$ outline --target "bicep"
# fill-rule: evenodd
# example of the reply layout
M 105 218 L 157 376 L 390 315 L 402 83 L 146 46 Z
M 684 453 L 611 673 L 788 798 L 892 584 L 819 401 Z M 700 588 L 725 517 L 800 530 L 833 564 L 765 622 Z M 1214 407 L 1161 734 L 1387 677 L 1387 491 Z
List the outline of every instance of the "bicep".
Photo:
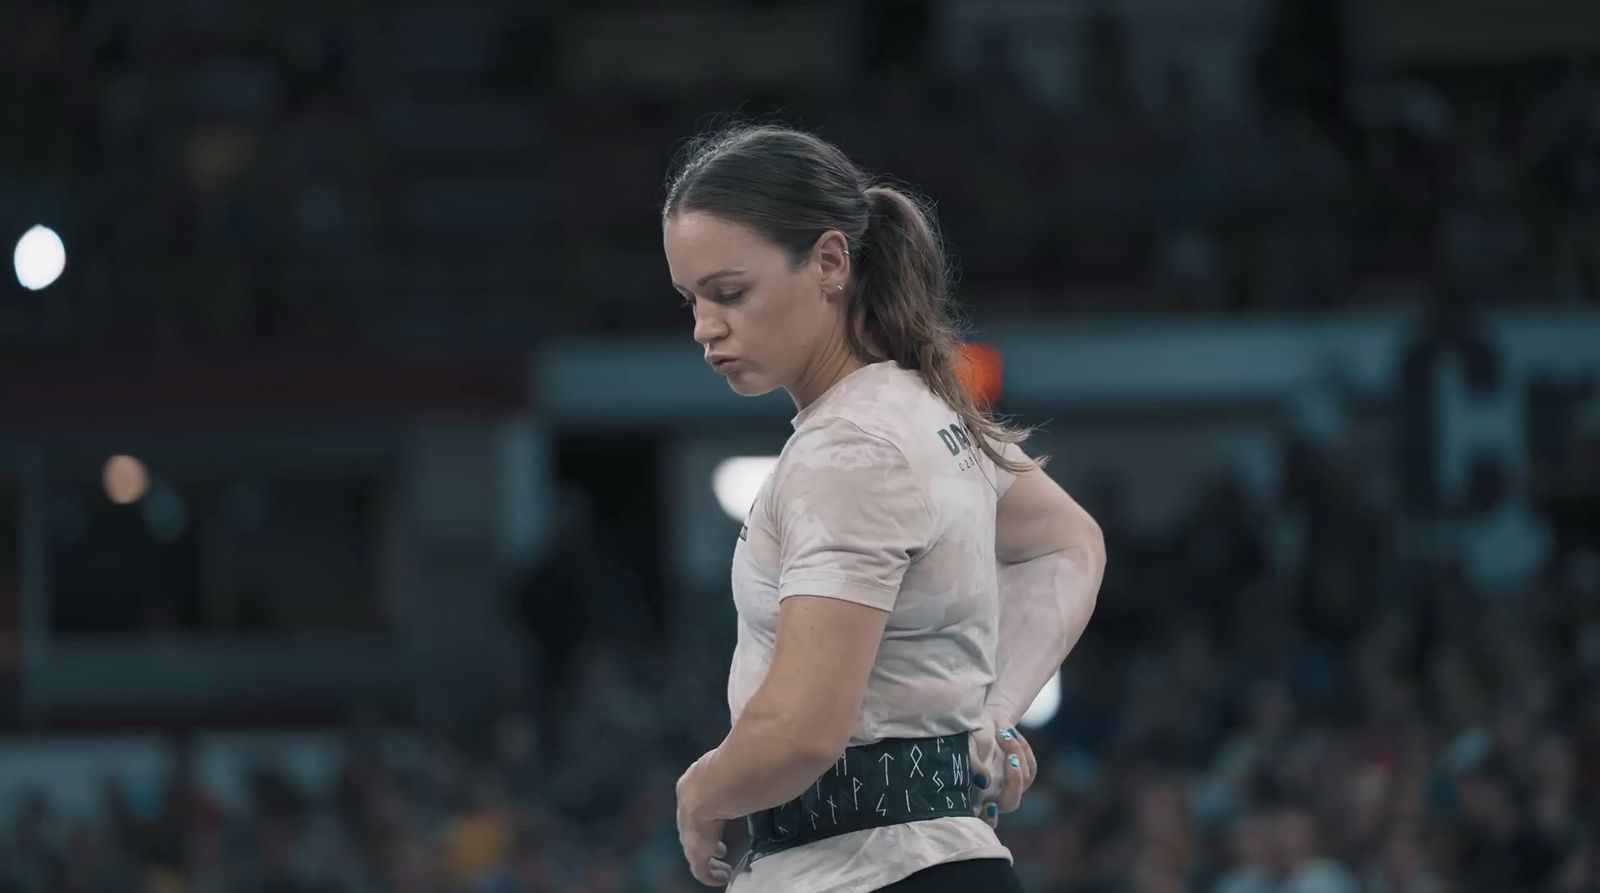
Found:
M 787 718 L 794 732 L 832 758 L 844 749 L 856 725 L 875 658 L 889 616 L 888 612 L 857 603 L 823 596 L 797 595 L 785 598 L 780 605 L 774 654 L 762 687 L 769 705 Z
M 1022 562 L 1071 547 L 1089 533 L 1098 536 L 1098 527 L 1085 510 L 1051 478 L 1038 468 L 1032 468 L 1019 475 L 998 501 L 996 511 L 996 559 L 1004 564 Z

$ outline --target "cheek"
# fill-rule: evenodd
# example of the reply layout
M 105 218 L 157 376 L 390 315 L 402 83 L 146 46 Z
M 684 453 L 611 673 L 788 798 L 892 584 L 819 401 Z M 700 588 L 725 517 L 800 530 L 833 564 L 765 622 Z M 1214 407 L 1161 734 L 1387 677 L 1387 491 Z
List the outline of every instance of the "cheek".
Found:
M 752 360 L 752 367 L 741 379 L 740 383 L 763 391 L 798 371 L 804 364 L 817 339 L 823 321 L 819 309 L 806 301 L 805 296 L 790 289 L 771 288 L 753 300 L 734 308 L 727 318 L 735 345 Z
M 792 348 L 795 341 L 803 338 L 807 325 L 800 310 L 787 294 L 770 292 L 760 300 L 743 308 L 739 327 L 741 339 L 760 352 L 763 357 L 776 360 L 786 356 Z
M 820 310 L 813 301 L 807 301 L 805 294 L 786 294 L 770 308 L 764 327 L 771 335 L 795 351 L 802 351 L 815 340 L 823 322 Z

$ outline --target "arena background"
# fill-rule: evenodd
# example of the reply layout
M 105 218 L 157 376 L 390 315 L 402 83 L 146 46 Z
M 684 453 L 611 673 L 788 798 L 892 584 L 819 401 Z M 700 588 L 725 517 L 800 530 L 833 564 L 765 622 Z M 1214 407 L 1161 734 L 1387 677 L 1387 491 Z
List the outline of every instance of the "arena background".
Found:
M 1002 412 L 1043 428 L 1034 448 L 1105 529 L 1111 567 L 1090 629 L 1026 729 L 1042 766 L 1038 783 L 998 832 L 1038 893 L 1529 893 L 1600 890 L 1600 5 L 1588 0 L 909 0 L 730 3 L 15 0 L 0 7 L 0 237 L 16 261 L 0 282 L 0 892 L 679 893 L 692 890 L 673 828 L 673 781 L 728 728 L 723 683 L 733 635 L 727 566 L 741 508 L 789 429 L 786 397 L 739 400 L 703 365 L 659 251 L 661 182 L 682 139 L 733 117 L 806 126 L 936 198 L 960 265 L 976 376 Z

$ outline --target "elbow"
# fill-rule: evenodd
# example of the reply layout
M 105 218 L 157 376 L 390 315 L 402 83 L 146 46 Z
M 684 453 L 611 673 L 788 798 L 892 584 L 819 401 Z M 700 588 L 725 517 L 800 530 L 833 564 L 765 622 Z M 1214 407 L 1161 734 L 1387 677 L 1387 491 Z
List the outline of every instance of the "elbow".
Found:
M 1071 526 L 1071 541 L 1068 549 L 1080 558 L 1097 581 L 1103 576 L 1106 563 L 1106 550 L 1104 534 L 1100 526 L 1088 512 L 1079 508 L 1078 515 Z
M 854 721 L 847 724 L 829 719 L 820 719 L 815 721 L 797 722 L 789 739 L 795 764 L 812 768 L 818 776 L 837 762 L 848 746 L 854 726 Z
M 841 739 L 823 739 L 813 736 L 814 740 L 800 739 L 792 750 L 795 765 L 806 768 L 808 775 L 819 776 L 835 765 L 848 746 L 848 735 Z
M 1090 529 L 1088 535 L 1090 542 L 1091 553 L 1094 559 L 1098 578 L 1103 576 L 1107 560 L 1106 544 L 1102 528 L 1091 518 L 1087 518 Z
M 763 703 L 763 709 L 753 711 L 747 706 L 746 715 L 758 720 L 771 753 L 784 754 L 784 762 L 794 767 L 807 769 L 811 775 L 820 775 L 836 762 L 847 746 L 854 727 L 854 716 L 814 715 L 820 712 L 789 709 Z
M 786 718 L 787 739 L 794 763 L 812 770 L 810 774 L 819 775 L 837 763 L 849 744 L 860 714 L 861 699 L 855 699 L 854 709 L 845 709 L 843 705 L 851 701 L 849 697 L 837 698 L 811 701 L 811 708 L 792 711 Z
M 1080 507 L 1078 511 L 1078 516 L 1075 520 L 1074 527 L 1077 533 L 1077 538 L 1084 546 L 1104 555 L 1104 537 L 1102 529 L 1096 520 L 1085 510 Z

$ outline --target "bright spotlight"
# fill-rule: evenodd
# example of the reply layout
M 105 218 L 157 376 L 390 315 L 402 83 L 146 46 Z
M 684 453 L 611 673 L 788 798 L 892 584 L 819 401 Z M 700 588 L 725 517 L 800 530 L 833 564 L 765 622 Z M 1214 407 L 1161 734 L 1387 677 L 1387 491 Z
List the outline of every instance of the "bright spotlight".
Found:
M 53 230 L 41 225 L 35 225 L 19 239 L 14 252 L 14 267 L 19 283 L 29 290 L 40 290 L 54 283 L 64 271 L 66 256 L 64 245 L 61 239 Z
M 1060 707 L 1061 695 L 1061 677 L 1059 671 L 1047 683 L 1022 717 L 1018 720 L 1018 724 L 1026 728 L 1035 728 L 1042 727 L 1055 717 Z
M 136 458 L 124 455 L 118 455 L 110 458 L 104 466 L 103 475 L 103 482 L 106 494 L 113 503 L 120 505 L 128 505 L 137 502 L 145 496 L 149 486 L 149 475 L 143 463 Z
M 723 511 L 734 521 L 744 521 L 761 486 L 778 462 L 777 456 L 760 457 L 733 457 L 723 460 L 714 471 L 712 479 L 712 489 Z

